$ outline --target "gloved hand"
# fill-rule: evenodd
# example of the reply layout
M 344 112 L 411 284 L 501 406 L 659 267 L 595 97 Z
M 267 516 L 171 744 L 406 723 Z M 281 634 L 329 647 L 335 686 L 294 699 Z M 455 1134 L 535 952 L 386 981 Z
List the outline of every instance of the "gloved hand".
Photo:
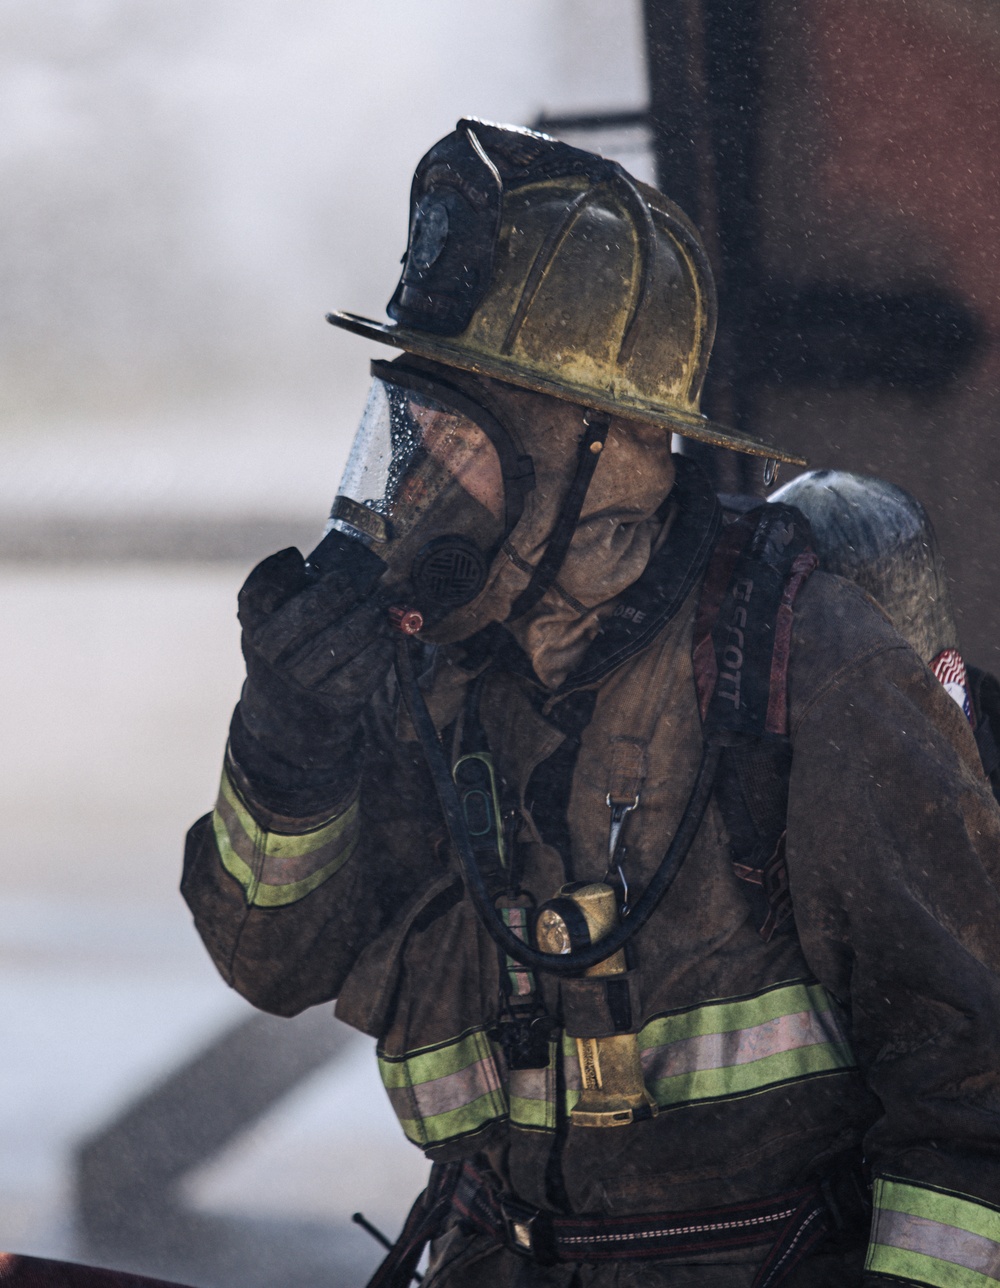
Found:
M 393 646 L 385 608 L 374 596 L 362 597 L 350 575 L 336 566 L 321 577 L 310 577 L 300 551 L 291 547 L 268 557 L 251 572 L 238 597 L 247 679 L 229 731 L 231 753 L 263 804 L 281 813 L 305 814 L 319 811 L 343 789 L 346 768 L 357 761 L 360 715 L 391 665 Z

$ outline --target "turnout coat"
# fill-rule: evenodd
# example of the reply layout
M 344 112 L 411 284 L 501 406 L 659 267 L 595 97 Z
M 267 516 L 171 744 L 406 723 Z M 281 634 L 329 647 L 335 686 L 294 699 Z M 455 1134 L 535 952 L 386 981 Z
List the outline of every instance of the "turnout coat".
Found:
M 722 813 L 713 800 L 676 882 L 630 948 L 639 986 L 633 1027 L 657 1117 L 608 1130 L 575 1126 L 568 1117 L 581 1086 L 575 1043 L 553 1029 L 545 1067 L 509 1069 L 495 1031 L 500 996 L 533 989 L 549 1015 L 561 1017 L 560 985 L 503 961 L 467 899 L 422 755 L 391 678 L 367 712 L 365 761 L 321 816 L 277 817 L 254 800 L 253 786 L 228 758 L 217 807 L 190 831 L 182 887 L 203 939 L 225 980 L 256 1005 L 285 1016 L 336 998 L 338 1016 L 377 1039 L 380 1073 L 407 1137 L 435 1160 L 470 1159 L 482 1185 L 547 1213 L 617 1215 L 696 1212 L 781 1195 L 862 1159 L 873 1213 L 825 1242 L 786 1282 L 812 1286 L 900 1280 L 949 1288 L 1000 1283 L 1000 819 L 966 718 L 873 602 L 853 584 L 817 571 L 797 596 L 788 680 L 790 764 L 785 852 L 795 922 L 764 934 Z M 626 876 L 633 891 L 644 889 L 669 844 L 695 779 L 703 742 L 691 648 L 701 584 L 719 525 L 718 503 L 692 471 L 680 473 L 670 534 L 561 688 L 545 692 L 518 648 L 440 649 L 422 683 L 437 727 L 456 748 L 471 679 L 480 677 L 479 718 L 513 809 L 521 886 L 540 904 L 568 881 L 602 881 L 608 868 L 609 796 L 634 787 L 639 802 L 623 824 Z M 749 1287 L 768 1247 L 696 1250 L 682 1258 L 537 1265 L 455 1218 L 433 1251 L 434 1288 L 474 1284 L 647 1284 Z

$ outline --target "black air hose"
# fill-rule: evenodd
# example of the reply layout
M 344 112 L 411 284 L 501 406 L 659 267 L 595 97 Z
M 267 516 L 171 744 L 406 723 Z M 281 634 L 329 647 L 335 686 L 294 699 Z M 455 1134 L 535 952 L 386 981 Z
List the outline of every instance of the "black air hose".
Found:
M 513 959 L 534 970 L 563 975 L 576 974 L 596 965 L 620 950 L 647 921 L 675 880 L 703 819 L 712 792 L 722 748 L 718 743 L 705 742 L 696 779 L 676 832 L 659 867 L 638 901 L 621 924 L 597 943 L 563 954 L 544 953 L 527 945 L 509 929 L 494 906 L 477 863 L 461 805 L 445 754 L 418 683 L 408 637 L 397 640 L 396 669 L 403 697 L 428 765 L 447 826 L 458 853 L 465 885 L 481 923 L 497 944 Z

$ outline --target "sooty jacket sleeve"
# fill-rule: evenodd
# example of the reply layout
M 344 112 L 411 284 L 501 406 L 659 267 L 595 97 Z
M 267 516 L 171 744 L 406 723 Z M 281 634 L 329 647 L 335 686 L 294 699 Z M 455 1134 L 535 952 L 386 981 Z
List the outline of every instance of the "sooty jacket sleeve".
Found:
M 315 816 L 299 818 L 276 814 L 254 799 L 253 786 L 228 751 L 215 810 L 192 826 L 187 838 L 182 890 L 208 951 L 226 981 L 260 1009 L 291 1016 L 309 1006 L 333 999 L 362 949 L 408 907 L 419 891 L 440 874 L 438 837 L 445 835 L 418 745 L 396 737 L 394 695 L 390 685 L 368 711 L 361 761 L 334 806 Z
M 873 1180 L 873 1220 L 865 1282 L 909 1282 L 941 1288 L 981 1288 L 1000 1279 L 1000 819 L 969 725 L 960 709 L 858 590 L 835 579 L 822 577 L 803 599 L 791 682 L 793 759 L 788 826 L 789 873 L 799 935 L 810 966 L 848 1010 L 856 1056 L 883 1111 L 866 1137 L 865 1152 Z M 846 644 L 835 657 L 828 642 L 836 637 Z

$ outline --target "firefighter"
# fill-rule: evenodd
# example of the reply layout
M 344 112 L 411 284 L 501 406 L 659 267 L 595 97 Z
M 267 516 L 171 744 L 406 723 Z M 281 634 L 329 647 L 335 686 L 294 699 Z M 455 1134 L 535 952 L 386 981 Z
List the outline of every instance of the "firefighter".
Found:
M 247 679 L 232 722 L 217 808 L 190 831 L 182 887 L 206 946 L 227 982 L 259 1007 L 285 1016 L 336 998 L 339 1017 L 377 1039 L 380 1073 L 406 1136 L 434 1162 L 429 1185 L 373 1284 L 407 1284 L 427 1238 L 433 1239 L 426 1288 L 657 1284 L 692 1288 L 1000 1283 L 1000 900 L 993 879 L 1000 824 L 968 721 L 914 651 L 858 586 L 815 569 L 803 516 L 785 505 L 727 514 L 690 458 L 670 454 L 671 432 L 766 457 L 795 459 L 706 419 L 698 403 L 716 317 L 711 274 L 697 233 L 673 204 L 613 163 L 529 132 L 465 119 L 422 160 L 412 181 L 409 244 L 386 324 L 340 312 L 331 323 L 403 352 L 373 365 L 372 387 L 323 542 L 308 560 L 288 549 L 259 564 L 239 594 Z

